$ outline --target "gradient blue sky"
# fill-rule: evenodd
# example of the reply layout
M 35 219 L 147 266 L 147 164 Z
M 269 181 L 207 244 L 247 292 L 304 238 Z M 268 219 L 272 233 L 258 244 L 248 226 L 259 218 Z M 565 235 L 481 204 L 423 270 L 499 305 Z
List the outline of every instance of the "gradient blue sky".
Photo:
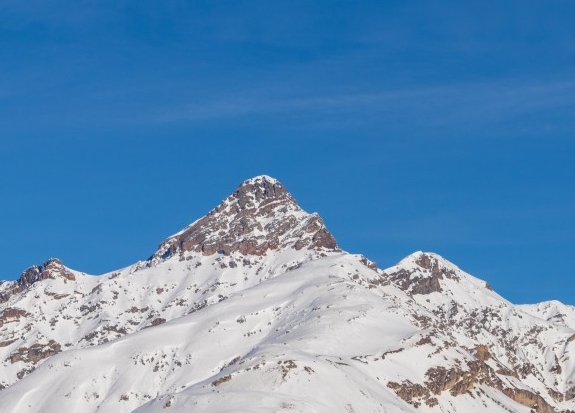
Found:
M 575 3 L 571 1 L 412 1 L 297 1 L 281 2 L 259 1 L 31 1 L 0 0 L 0 218 L 1 244 L 0 279 L 16 279 L 24 269 L 55 255 L 70 267 L 93 274 L 104 273 L 149 257 L 161 240 L 208 212 L 248 177 L 266 173 L 282 181 L 306 210 L 319 212 L 343 249 L 364 254 L 386 268 L 415 250 L 436 251 L 469 272 L 490 282 L 496 291 L 517 304 L 555 299 L 574 305 L 575 212 Z

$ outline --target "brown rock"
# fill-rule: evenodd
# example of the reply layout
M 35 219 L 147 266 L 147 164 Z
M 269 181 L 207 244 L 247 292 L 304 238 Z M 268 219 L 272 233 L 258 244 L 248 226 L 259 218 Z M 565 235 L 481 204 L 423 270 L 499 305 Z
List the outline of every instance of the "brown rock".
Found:
M 22 309 L 16 308 L 11 308 L 11 307 L 3 310 L 0 314 L 0 327 L 7 323 L 18 321 L 23 318 L 31 316 L 29 313 Z
M 25 290 L 34 283 L 47 279 L 63 278 L 66 280 L 75 281 L 75 275 L 65 267 L 59 259 L 52 258 L 38 266 L 34 266 L 29 268 L 23 272 L 18 280 L 11 283 L 10 287 L 2 293 L 0 293 L 0 303 L 8 301 L 11 296 L 19 293 Z
M 436 258 L 427 254 L 420 253 L 415 262 L 422 270 L 417 269 L 410 271 L 401 269 L 393 273 L 386 273 L 389 280 L 408 293 L 413 295 L 417 294 L 426 295 L 435 292 L 442 292 L 440 280 L 445 278 L 454 279 L 458 279 L 456 272 L 441 265 Z
M 271 178 L 263 176 L 246 181 L 216 208 L 181 232 L 163 242 L 149 261 L 152 264 L 177 254 L 183 255 L 187 252 L 194 252 L 209 256 L 218 253 L 227 255 L 236 252 L 245 255 L 264 255 L 267 251 L 281 248 L 338 250 L 337 243 L 317 214 L 301 215 L 303 211 L 281 183 Z
M 54 341 L 55 340 L 50 340 L 47 344 L 43 344 L 37 343 L 29 347 L 21 347 L 14 353 L 10 356 L 11 363 L 15 363 L 19 361 L 23 361 L 29 363 L 35 364 L 41 360 L 49 357 L 60 352 L 61 348 L 60 344 Z
M 475 349 L 475 355 L 477 359 L 483 361 L 487 361 L 491 356 L 488 347 L 485 345 L 477 345 Z

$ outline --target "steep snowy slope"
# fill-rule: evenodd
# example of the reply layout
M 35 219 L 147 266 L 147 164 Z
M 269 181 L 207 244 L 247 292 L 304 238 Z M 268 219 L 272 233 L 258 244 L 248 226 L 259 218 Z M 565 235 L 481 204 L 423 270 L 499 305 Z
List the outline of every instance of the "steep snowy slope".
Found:
M 69 269 L 55 259 L 26 271 L 18 281 L 0 283 L 0 400 L 1 412 L 228 412 L 281 411 L 324 412 L 575 412 L 574 363 L 569 359 L 575 350 L 572 307 L 560 305 L 514 306 L 492 291 L 489 286 L 435 254 L 417 252 L 390 269 L 380 270 L 362 256 L 342 252 L 318 215 L 305 213 L 279 182 L 265 175 L 248 180 L 209 214 L 162 242 L 150 259 L 102 276 L 90 276 Z
M 571 328 L 575 328 L 575 307 L 567 305 L 557 301 L 548 301 L 537 304 L 529 305 L 520 305 L 519 307 L 524 311 L 535 316 L 549 321 L 560 326 L 565 326 Z

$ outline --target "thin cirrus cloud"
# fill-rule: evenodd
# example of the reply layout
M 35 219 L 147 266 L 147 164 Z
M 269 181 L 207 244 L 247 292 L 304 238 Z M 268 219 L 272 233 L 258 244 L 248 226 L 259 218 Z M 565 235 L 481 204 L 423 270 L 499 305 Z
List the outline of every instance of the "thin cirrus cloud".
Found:
M 227 96 L 216 99 L 201 99 L 164 112 L 154 117 L 156 122 L 178 122 L 182 121 L 197 122 L 264 114 L 275 116 L 285 116 L 307 114 L 318 118 L 337 115 L 343 123 L 346 115 L 360 116 L 366 122 L 372 122 L 375 116 L 388 115 L 398 119 L 409 119 L 414 122 L 440 126 L 449 125 L 472 126 L 517 119 L 527 115 L 541 116 L 541 122 L 545 121 L 550 112 L 560 115 L 565 110 L 569 111 L 575 108 L 575 82 L 563 81 L 544 83 L 523 83 L 507 81 L 448 85 L 373 92 L 362 91 L 350 93 L 308 94 L 286 96 L 281 93 L 265 92 L 251 92 L 244 95 Z
M 176 97 L 165 92 L 176 88 L 132 87 L 124 85 L 107 94 L 105 88 L 79 97 L 74 95 L 60 98 L 36 96 L 35 110 L 25 110 L 29 105 L 13 104 L 5 109 L 14 116 L 7 116 L 2 123 L 10 121 L 5 127 L 13 127 L 19 118 L 23 126 L 30 124 L 50 125 L 57 119 L 59 125 L 88 126 L 97 120 L 99 125 L 195 125 L 210 124 L 224 120 L 233 122 L 258 118 L 258 124 L 296 119 L 298 122 L 285 122 L 284 127 L 291 129 L 327 129 L 340 128 L 346 130 L 357 128 L 376 130 L 383 128 L 420 133 L 436 132 L 445 137 L 481 132 L 484 136 L 502 131 L 506 136 L 547 134 L 553 132 L 560 135 L 573 129 L 575 117 L 575 82 L 569 80 L 542 82 L 524 82 L 509 80 L 499 80 L 486 82 L 460 83 L 405 88 L 370 91 L 364 88 L 346 92 L 330 89 L 305 91 L 301 88 L 289 88 L 276 85 L 260 85 L 245 92 L 205 91 L 194 96 L 186 93 L 184 84 L 180 89 L 185 91 Z M 51 102 L 50 106 L 42 105 L 43 100 Z

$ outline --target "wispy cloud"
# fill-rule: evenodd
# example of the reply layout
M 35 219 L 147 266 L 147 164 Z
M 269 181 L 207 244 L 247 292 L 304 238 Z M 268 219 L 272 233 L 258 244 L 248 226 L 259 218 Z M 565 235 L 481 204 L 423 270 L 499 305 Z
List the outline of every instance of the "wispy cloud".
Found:
M 412 88 L 372 92 L 360 91 L 345 93 L 334 92 L 319 94 L 306 93 L 292 94 L 264 91 L 225 96 L 214 99 L 202 99 L 165 110 L 153 118 L 156 122 L 203 121 L 260 115 L 283 116 L 307 116 L 316 120 L 331 118 L 333 122 L 344 122 L 352 117 L 368 122 L 379 120 L 406 121 L 438 127 L 445 126 L 479 126 L 491 123 L 510 121 L 530 115 L 547 116 L 551 111 L 556 114 L 566 110 L 575 116 L 575 81 L 566 81 L 543 83 L 525 83 L 505 81 L 443 85 L 432 87 Z
M 508 130 L 524 133 L 536 133 L 572 130 L 575 125 L 575 80 L 568 79 L 553 81 L 499 79 L 494 81 L 440 84 L 432 86 L 411 86 L 400 88 L 380 86 L 371 90 L 353 85 L 310 87 L 306 90 L 301 86 L 288 85 L 279 81 L 264 81 L 249 88 L 244 84 L 231 91 L 212 89 L 198 90 L 198 86 L 180 78 L 161 82 L 148 82 L 101 85 L 92 89 L 56 93 L 59 83 L 26 82 L 27 78 L 18 82 L 0 81 L 0 98 L 12 107 L 18 107 L 18 99 L 27 101 L 31 95 L 39 106 L 44 101 L 52 102 L 49 108 L 43 106 L 28 116 L 35 115 L 34 122 L 49 123 L 51 119 L 58 119 L 59 124 L 83 125 L 97 119 L 107 125 L 164 124 L 168 125 L 177 123 L 204 124 L 223 121 L 285 121 L 285 127 L 323 130 L 337 128 L 349 129 L 360 128 L 412 131 L 438 131 L 446 135 L 467 135 L 479 131 Z M 57 104 L 53 104 L 54 98 L 62 95 Z M 37 84 L 45 85 L 40 90 Z

